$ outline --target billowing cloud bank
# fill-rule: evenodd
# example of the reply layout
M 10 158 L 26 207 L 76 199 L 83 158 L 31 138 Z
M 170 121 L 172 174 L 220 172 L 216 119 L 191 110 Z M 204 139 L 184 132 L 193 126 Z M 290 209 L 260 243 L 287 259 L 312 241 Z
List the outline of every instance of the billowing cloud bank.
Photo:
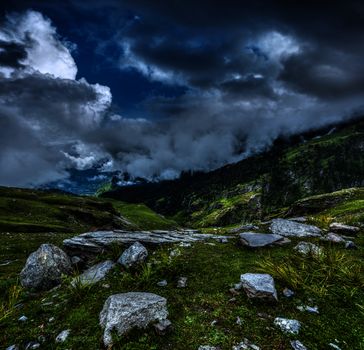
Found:
M 335 23 L 339 34 L 327 32 L 315 20 L 310 28 L 304 21 L 305 12 L 301 11 L 302 20 L 291 21 L 282 9 L 280 17 L 269 19 L 257 14 L 255 8 L 247 8 L 241 13 L 241 5 L 215 13 L 215 2 L 209 2 L 211 13 L 207 16 L 202 16 L 204 8 L 193 10 L 193 2 L 185 1 L 183 10 L 141 1 L 133 1 L 128 5 L 137 15 L 110 39 L 121 51 L 115 64 L 123 71 L 132 70 L 152 81 L 157 81 L 169 86 L 183 86 L 186 92 L 176 97 L 152 95 L 144 101 L 145 118 L 129 119 L 113 113 L 111 108 L 112 98 L 109 87 L 89 83 L 84 79 L 76 79 L 77 67 L 71 55 L 76 46 L 61 40 L 52 22 L 39 12 L 31 11 L 9 14 L 0 31 L 0 184 L 25 186 L 34 185 L 67 177 L 66 169 L 73 166 L 83 170 L 103 160 L 105 168 L 126 171 L 135 176 L 165 178 L 174 178 L 183 170 L 209 170 L 268 147 L 277 136 L 305 130 L 345 118 L 362 110 L 364 94 L 364 45 L 357 33 L 362 25 L 352 18 L 350 27 L 340 27 L 341 23 Z M 334 25 L 336 17 L 346 20 L 345 13 L 331 9 L 327 14 L 326 26 Z M 120 6 L 110 1 L 108 5 L 121 12 Z M 188 17 L 184 10 L 189 8 L 191 12 Z

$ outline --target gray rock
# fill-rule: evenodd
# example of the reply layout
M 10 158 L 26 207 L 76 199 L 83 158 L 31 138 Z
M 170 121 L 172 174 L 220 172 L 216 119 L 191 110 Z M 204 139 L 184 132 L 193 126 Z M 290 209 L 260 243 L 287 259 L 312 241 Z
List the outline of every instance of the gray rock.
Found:
M 304 224 L 284 219 L 274 219 L 271 224 L 270 229 L 273 234 L 277 234 L 286 237 L 317 237 L 321 236 L 322 231 L 318 227 L 311 225 Z
M 85 271 L 79 276 L 75 277 L 72 281 L 72 285 L 75 286 L 78 284 L 83 285 L 91 285 L 96 283 L 104 279 L 111 269 L 115 266 L 114 262 L 110 260 L 105 261 L 97 264 L 91 267 Z
M 123 245 L 129 245 L 138 241 L 144 244 L 153 244 L 155 245 L 177 243 L 191 243 L 213 239 L 218 241 L 222 238 L 233 238 L 230 236 L 223 236 L 211 234 L 204 234 L 198 233 L 194 230 L 186 230 L 164 231 L 160 230 L 148 231 L 130 231 L 116 230 L 114 231 L 102 231 L 88 232 L 63 241 L 65 249 L 82 254 L 93 254 L 102 252 L 108 249 L 114 244 Z
M 6 350 L 19 350 L 19 347 L 16 345 L 12 345 L 8 347 L 7 346 Z
M 331 224 L 330 224 L 329 228 L 336 233 L 349 234 L 354 234 L 358 233 L 360 229 L 358 227 L 346 225 L 341 223 L 337 223 L 335 222 Z
M 260 347 L 252 343 L 247 339 L 245 337 L 244 341 L 235 346 L 233 346 L 232 350 L 260 350 Z
M 148 251 L 147 250 L 141 243 L 137 242 L 136 242 L 124 251 L 118 260 L 118 263 L 122 265 L 127 268 L 129 268 L 141 263 L 145 261 L 148 255 Z
M 167 301 L 166 299 L 155 294 L 139 292 L 129 292 L 110 296 L 105 302 L 99 318 L 101 327 L 104 329 L 103 340 L 105 346 L 110 346 L 112 343 L 112 336 L 111 334 L 113 330 L 117 331 L 118 335 L 122 335 L 126 333 L 134 327 L 141 328 L 145 328 L 153 322 L 167 320 L 168 313 L 166 305 Z
M 56 342 L 61 343 L 65 342 L 67 339 L 70 333 L 70 331 L 71 330 L 67 329 L 65 330 L 64 330 L 58 334 L 56 338 Z
M 18 321 L 22 322 L 26 322 L 28 320 L 28 316 L 27 318 L 24 314 L 23 316 L 19 317 Z
M 290 334 L 298 334 L 301 327 L 301 323 L 299 321 L 292 319 L 287 319 L 279 317 L 278 317 L 274 319 L 274 324 L 278 327 L 284 332 Z
M 295 340 L 290 342 L 291 346 L 294 350 L 307 350 L 307 349 L 299 340 Z
M 28 288 L 32 288 L 40 290 L 45 290 L 50 289 L 60 283 L 62 275 L 69 275 L 72 271 L 71 261 L 64 251 L 52 244 L 42 244 L 37 251 L 30 254 L 23 269 L 20 274 L 20 280 L 23 287 Z
M 312 313 L 319 314 L 318 307 L 313 307 L 305 305 L 299 305 L 301 306 L 297 306 L 297 308 L 298 310 L 303 312 L 304 311 L 308 311 L 306 312 Z
M 282 292 L 282 293 L 286 298 L 290 298 L 290 297 L 294 296 L 295 293 L 291 290 L 287 288 L 284 288 Z
M 301 254 L 306 255 L 310 254 L 315 255 L 319 255 L 323 253 L 322 248 L 312 243 L 308 242 L 302 242 L 304 241 L 300 242 L 294 247 L 294 251 L 295 250 Z
M 321 240 L 328 241 L 334 243 L 344 243 L 345 241 L 345 239 L 339 235 L 335 233 L 329 232 L 326 236 L 322 237 Z
M 40 348 L 41 344 L 37 342 L 32 341 L 28 343 L 27 343 L 25 347 L 25 350 L 32 350 Z
M 244 232 L 239 235 L 240 239 L 240 242 L 245 246 L 247 246 L 251 248 L 256 248 L 268 246 L 276 244 L 283 241 L 284 237 L 279 235 L 273 234 L 254 233 L 252 232 Z
M 157 282 L 157 286 L 162 287 L 164 287 L 168 285 L 168 282 L 166 280 L 162 280 L 162 281 Z
M 255 298 L 271 300 L 277 301 L 278 300 L 275 286 L 274 281 L 271 275 L 267 274 L 246 273 L 240 276 L 241 281 L 244 289 L 249 298 Z
M 345 249 L 358 249 L 357 245 L 352 241 L 347 241 L 345 244 Z
M 166 320 L 161 320 L 161 321 L 154 325 L 155 331 L 160 335 L 164 335 L 168 332 L 171 327 L 172 324 L 171 323 L 168 319 L 164 319 Z
M 177 282 L 177 288 L 186 288 L 187 286 L 187 277 L 180 277 Z

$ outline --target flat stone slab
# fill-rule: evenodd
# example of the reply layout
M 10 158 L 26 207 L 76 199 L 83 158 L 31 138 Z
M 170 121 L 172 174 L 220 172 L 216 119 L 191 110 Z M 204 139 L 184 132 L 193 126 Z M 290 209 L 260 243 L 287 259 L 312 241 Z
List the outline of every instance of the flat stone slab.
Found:
M 275 234 L 268 234 L 249 232 L 244 232 L 239 235 L 241 243 L 245 246 L 253 248 L 266 247 L 264 246 L 278 245 L 286 243 L 290 243 L 285 240 L 285 237 Z
M 82 285 L 91 285 L 96 283 L 104 279 L 109 271 L 116 265 L 113 261 L 109 260 L 96 264 L 85 271 L 79 276 L 75 277 L 72 282 L 72 285 L 77 285 L 78 283 Z
M 286 237 L 320 237 L 322 233 L 321 229 L 315 226 L 311 225 L 304 224 L 289 220 L 283 219 L 274 219 L 271 224 L 270 229 L 273 234 L 277 234 Z
M 274 301 L 278 300 L 274 280 L 272 276 L 268 274 L 247 273 L 240 276 L 240 280 L 243 288 L 249 298 L 253 298 L 270 300 Z
M 160 322 L 166 320 L 168 315 L 167 306 L 167 300 L 163 297 L 151 293 L 137 292 L 130 292 L 128 293 L 116 294 L 109 297 L 105 302 L 99 318 L 101 327 L 104 329 L 103 340 L 105 346 L 109 348 L 112 343 L 112 331 L 116 331 L 118 335 L 122 335 L 134 328 L 145 328 L 150 324 L 154 322 Z
M 184 242 L 185 243 L 190 243 L 212 239 L 219 241 L 226 238 L 234 238 L 231 236 L 225 236 L 210 234 L 205 234 L 197 233 L 193 230 L 185 230 L 167 231 L 163 230 L 145 231 L 132 231 L 117 230 L 113 231 L 102 231 L 88 232 L 63 241 L 64 248 L 68 250 L 90 253 L 98 253 L 108 249 L 112 244 L 129 245 L 139 242 L 143 244 L 149 244 L 156 245 L 176 243 Z
M 329 229 L 336 233 L 349 234 L 355 234 L 359 232 L 360 230 L 358 227 L 346 225 L 341 223 L 337 223 L 335 222 L 331 224 L 330 223 Z

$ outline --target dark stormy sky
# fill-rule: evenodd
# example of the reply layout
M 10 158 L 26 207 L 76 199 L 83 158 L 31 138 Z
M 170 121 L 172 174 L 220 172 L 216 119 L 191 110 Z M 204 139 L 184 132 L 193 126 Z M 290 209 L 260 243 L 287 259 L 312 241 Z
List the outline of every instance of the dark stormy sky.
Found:
M 341 120 L 362 112 L 364 104 L 364 3 L 360 1 L 295 1 L 131 0 L 4 1 L 0 5 L 0 185 L 30 186 L 67 178 L 69 168 L 86 169 L 102 163 L 102 170 L 120 170 L 151 179 L 175 178 L 182 170 L 209 170 L 265 149 L 280 135 L 287 135 Z

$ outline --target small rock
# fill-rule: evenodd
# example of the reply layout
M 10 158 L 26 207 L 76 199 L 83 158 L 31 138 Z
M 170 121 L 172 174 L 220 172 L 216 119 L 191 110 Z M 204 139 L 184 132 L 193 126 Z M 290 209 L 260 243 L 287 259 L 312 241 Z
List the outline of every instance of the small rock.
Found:
M 318 256 L 318 255 L 322 254 L 322 248 L 312 243 L 308 242 L 302 242 L 304 241 L 300 242 L 294 247 L 294 251 L 295 250 L 301 254 L 306 255 L 310 254 Z
M 162 280 L 162 281 L 157 282 L 157 286 L 162 287 L 163 287 L 167 286 L 168 282 L 166 280 Z
M 56 246 L 51 244 L 42 244 L 36 251 L 30 254 L 23 269 L 20 274 L 21 285 L 26 288 L 32 288 L 40 290 L 46 290 L 60 284 L 62 276 L 63 274 L 69 275 L 72 271 L 71 261 L 65 252 Z
M 240 317 L 238 315 L 235 323 L 240 326 L 241 324 L 242 326 L 242 322 Z
M 274 245 L 284 241 L 284 237 L 280 235 L 274 234 L 252 233 L 254 232 L 244 232 L 239 235 L 241 244 L 250 248 L 257 248 Z
M 187 286 L 187 277 L 180 277 L 177 283 L 177 288 L 186 288 Z
M 271 275 L 267 274 L 261 274 L 247 273 L 240 276 L 241 281 L 244 289 L 249 298 L 254 298 L 272 300 L 276 301 L 278 300 L 276 291 L 274 281 Z
M 307 349 L 299 340 L 295 340 L 290 342 L 291 345 L 294 350 L 307 350 Z
M 288 288 L 284 288 L 282 293 L 286 298 L 290 298 L 290 297 L 294 296 L 295 293 L 292 290 Z
M 130 292 L 128 293 L 123 293 L 110 296 L 105 302 L 99 318 L 101 327 L 104 329 L 103 340 L 105 346 L 108 347 L 112 344 L 112 332 L 116 330 L 119 336 L 123 335 L 133 328 L 145 328 L 151 323 L 156 321 L 160 322 L 167 319 L 168 313 L 166 305 L 168 300 L 155 294 L 140 292 Z
M 106 289 L 109 289 L 110 288 L 110 284 L 102 284 L 102 287 Z
M 51 323 L 55 321 L 55 317 L 52 317 L 48 319 L 48 322 Z
M 218 348 L 212 346 L 206 345 L 202 345 L 200 346 L 199 346 L 198 350 L 218 350 Z
M 147 250 L 141 243 L 137 242 L 136 242 L 123 252 L 118 261 L 120 264 L 127 268 L 129 268 L 135 265 L 145 261 L 148 255 L 148 251 Z
M 28 316 L 27 318 L 24 314 L 23 316 L 19 317 L 18 321 L 22 322 L 26 322 L 28 320 Z
M 182 242 L 178 245 L 181 247 L 187 247 L 185 248 L 190 247 L 193 245 L 191 243 L 183 242 Z
M 159 321 L 156 325 L 155 323 L 154 327 L 156 332 L 160 335 L 164 335 L 168 332 L 171 327 L 171 322 L 167 319 Z
M 245 337 L 244 341 L 235 346 L 233 346 L 232 350 L 260 350 L 260 347 L 252 343 L 247 339 Z
M 304 305 L 297 306 L 297 309 L 302 312 L 304 311 L 308 311 L 306 312 L 312 313 L 319 314 L 318 307 L 313 307 L 305 305 Z
M 169 256 L 172 257 L 170 258 L 176 257 L 181 255 L 181 250 L 177 248 L 178 249 L 175 249 L 171 251 Z
M 115 266 L 114 262 L 110 260 L 105 261 L 97 264 L 91 267 L 82 273 L 81 275 L 74 278 L 71 283 L 73 287 L 74 286 L 78 284 L 85 285 L 91 285 L 96 283 L 103 279 L 104 279 L 111 269 Z
M 40 343 L 32 341 L 28 343 L 27 343 L 25 347 L 25 350 L 32 350 L 40 348 L 41 344 L 40 346 Z
M 333 343 L 329 343 L 328 345 L 332 348 L 336 350 L 341 350 L 341 348 L 337 345 Z
M 278 327 L 284 332 L 290 334 L 298 334 L 301 327 L 301 323 L 299 321 L 292 319 L 287 319 L 279 317 L 278 317 L 274 319 L 274 324 Z
M 341 223 L 337 223 L 335 222 L 331 224 L 330 223 L 329 229 L 337 233 L 348 234 L 354 234 L 358 233 L 360 229 L 358 227 L 346 225 Z
M 328 241 L 334 243 L 343 243 L 345 242 L 344 238 L 343 238 L 339 235 L 335 233 L 329 232 L 326 236 L 322 237 L 321 240 Z
M 70 333 L 70 330 L 68 329 L 64 330 L 62 332 L 58 334 L 56 338 L 56 342 L 61 343 L 65 342 L 68 337 Z
M 358 249 L 357 245 L 352 241 L 347 241 L 345 244 L 345 249 Z
M 321 236 L 321 231 L 318 227 L 311 225 L 304 224 L 289 220 L 283 219 L 273 219 L 271 224 L 270 229 L 273 234 L 277 234 L 286 237 L 317 237 Z

